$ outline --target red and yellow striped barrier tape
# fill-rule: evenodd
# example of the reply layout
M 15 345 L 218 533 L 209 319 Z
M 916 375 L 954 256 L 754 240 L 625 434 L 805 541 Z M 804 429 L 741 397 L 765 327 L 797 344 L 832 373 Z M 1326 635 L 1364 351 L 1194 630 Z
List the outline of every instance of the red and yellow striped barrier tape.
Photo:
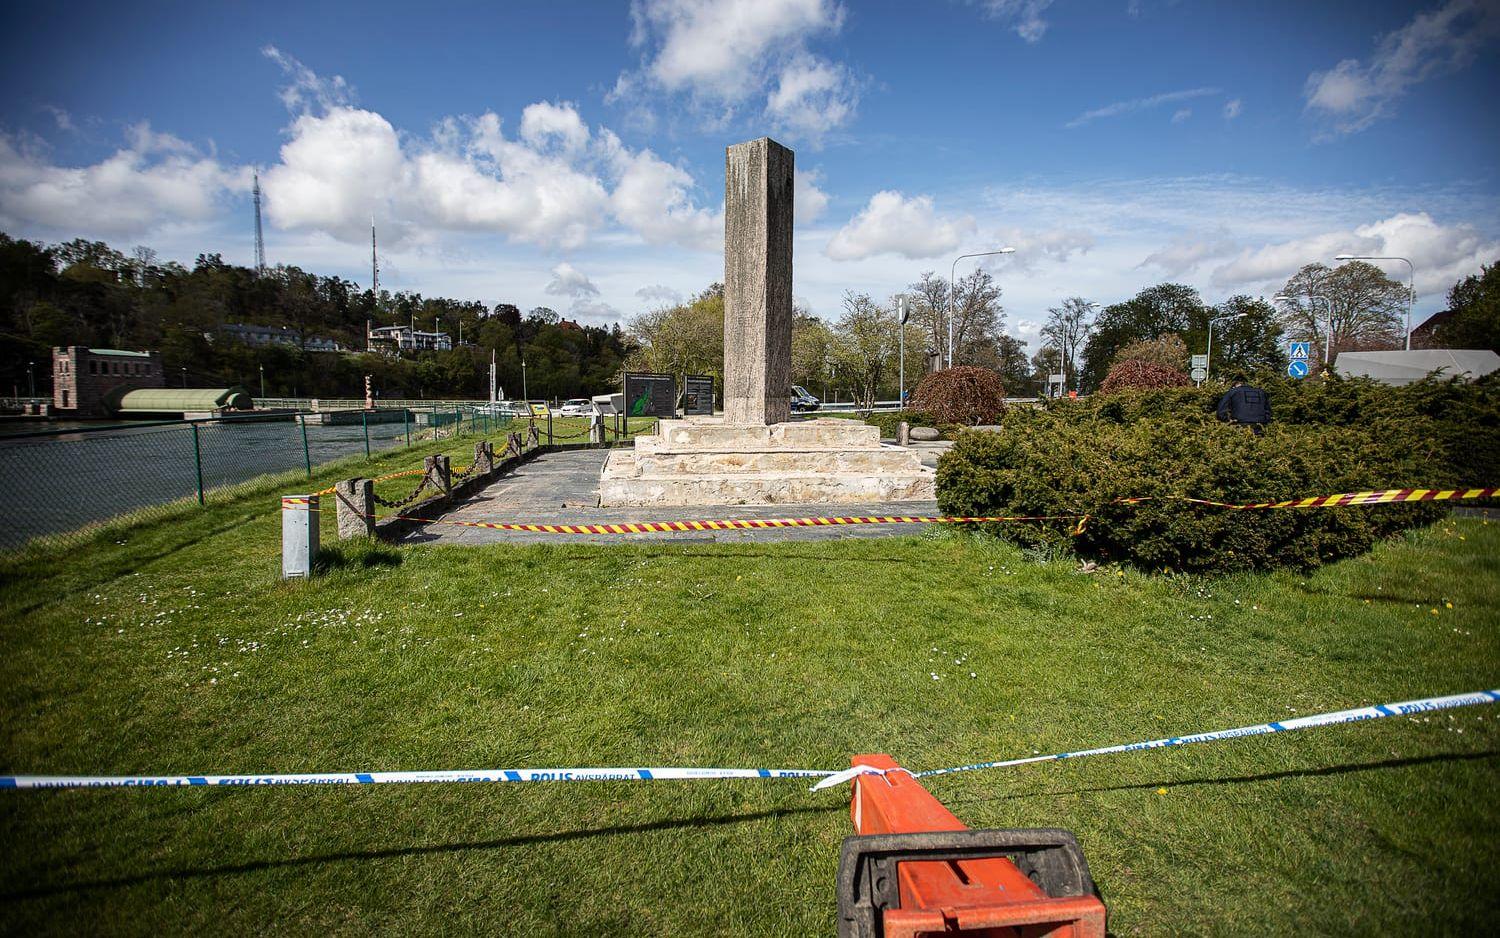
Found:
M 1116 499 L 1116 503 L 1134 505 L 1142 502 L 1170 500 L 1234 510 L 1322 508 L 1386 504 L 1415 501 L 1440 501 L 1494 497 L 1500 493 L 1500 487 L 1485 488 L 1447 489 L 1401 488 L 1348 493 L 1280 501 L 1237 504 L 1180 496 L 1151 496 Z
M 371 481 L 378 483 L 399 478 L 425 474 L 427 470 L 424 468 L 413 469 L 390 473 L 375 478 Z M 333 494 L 336 490 L 336 486 L 331 486 L 313 493 L 320 496 L 324 495 Z
M 486 529 L 558 534 L 631 534 L 708 531 L 877 524 L 928 523 L 974 523 L 1061 520 L 1080 520 L 1085 516 L 1075 515 L 1051 516 L 876 516 L 848 517 L 817 517 L 764 519 L 700 520 L 603 523 L 597 524 L 542 524 L 422 518 L 404 515 L 394 515 L 403 520 L 426 524 L 441 524 Z

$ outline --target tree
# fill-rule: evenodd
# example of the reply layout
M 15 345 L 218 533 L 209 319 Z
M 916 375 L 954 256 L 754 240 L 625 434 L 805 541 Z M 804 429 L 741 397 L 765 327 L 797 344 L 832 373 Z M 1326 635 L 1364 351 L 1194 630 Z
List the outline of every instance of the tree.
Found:
M 1154 339 L 1135 342 L 1120 350 L 1111 366 L 1112 373 L 1115 366 L 1126 362 L 1143 362 L 1182 372 L 1188 364 L 1189 356 L 1187 345 L 1178 334 L 1169 334 Z
M 827 323 L 804 310 L 794 309 L 792 333 L 791 380 L 793 384 L 809 388 L 817 387 L 820 382 L 826 386 L 834 339 L 834 335 Z
M 1276 309 L 1264 300 L 1237 294 L 1208 311 L 1207 315 L 1216 318 L 1230 316 L 1234 317 L 1215 324 L 1210 368 L 1213 374 L 1221 377 L 1237 372 L 1253 373 L 1267 371 L 1283 374 L 1288 362 L 1281 325 Z M 1205 322 L 1203 346 L 1197 344 L 1197 328 L 1190 334 L 1190 349 L 1208 346 Z
M 922 273 L 919 280 L 909 285 L 908 292 L 911 309 L 909 321 L 920 329 L 923 335 L 923 350 L 946 350 L 946 316 L 949 288 L 947 280 L 928 271 Z
M 958 280 L 954 288 L 953 306 L 954 360 L 951 364 L 973 364 L 979 359 L 992 356 L 994 346 L 1003 329 L 1005 314 L 999 302 L 1001 290 L 988 272 L 981 268 Z
M 1390 278 L 1376 266 L 1362 261 L 1349 261 L 1332 270 L 1319 262 L 1307 265 L 1289 278 L 1280 293 L 1290 299 L 1282 301 L 1280 319 L 1287 333 L 1292 337 L 1313 341 L 1322 361 L 1330 330 L 1332 334 L 1331 353 L 1398 347 L 1403 345 L 1402 331 L 1408 296 L 1407 286 Z
M 1500 351 L 1500 261 L 1483 267 L 1480 274 L 1466 277 L 1451 288 L 1448 295 L 1448 309 L 1453 315 L 1438 327 L 1436 337 L 1442 347 L 1461 349 L 1488 349 Z
M 722 388 L 724 347 L 724 313 L 722 291 L 711 288 L 687 303 L 646 312 L 633 317 L 626 323 L 625 334 L 638 346 L 627 359 L 630 369 L 673 374 L 680 379 L 687 374 L 710 374 Z
M 1033 389 L 1033 380 L 1031 364 L 1026 353 L 1026 342 L 1008 335 L 1001 335 L 996 344 L 997 364 L 994 370 L 998 373 L 1007 392 L 1016 396 L 1029 396 Z
M 857 402 L 866 409 L 872 407 L 894 364 L 899 325 L 894 311 L 877 305 L 867 294 L 847 290 L 843 299 L 844 312 L 835 324 L 832 354 L 835 371 L 841 384 L 852 392 Z
M 1048 318 L 1040 331 L 1041 337 L 1061 352 L 1065 382 L 1076 377 L 1078 353 L 1092 329 L 1090 318 L 1092 314 L 1092 305 L 1080 297 L 1072 297 L 1064 300 L 1061 306 L 1049 308 Z
M 1170 333 L 1180 334 L 1189 330 L 1196 317 L 1202 317 L 1204 306 L 1197 290 L 1185 285 L 1167 283 L 1143 289 L 1132 299 L 1106 307 L 1095 319 L 1092 332 L 1083 348 L 1084 365 L 1079 373 L 1079 384 L 1083 390 L 1095 389 L 1103 379 L 1118 352 L 1132 342 L 1154 339 Z

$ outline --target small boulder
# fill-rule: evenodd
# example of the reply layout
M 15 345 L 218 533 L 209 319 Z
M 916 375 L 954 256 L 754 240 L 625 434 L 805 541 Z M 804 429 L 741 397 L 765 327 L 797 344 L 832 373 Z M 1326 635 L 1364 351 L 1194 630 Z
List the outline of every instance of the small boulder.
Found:
M 937 441 L 941 438 L 941 434 L 937 428 L 929 427 L 912 427 L 910 431 L 910 439 L 914 441 L 925 442 Z

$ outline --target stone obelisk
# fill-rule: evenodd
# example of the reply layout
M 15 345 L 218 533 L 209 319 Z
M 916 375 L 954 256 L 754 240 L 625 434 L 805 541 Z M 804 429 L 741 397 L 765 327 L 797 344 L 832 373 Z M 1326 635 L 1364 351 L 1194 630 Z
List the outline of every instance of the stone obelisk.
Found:
M 790 420 L 794 156 L 792 151 L 765 137 L 728 147 L 726 154 L 725 209 L 724 344 L 724 416 L 660 420 L 656 434 L 636 436 L 632 448 L 611 450 L 600 476 L 600 506 L 852 503 L 933 499 L 935 475 L 911 449 L 882 445 L 878 428 L 848 419 Z
M 724 276 L 725 335 L 724 405 L 725 423 L 751 425 L 783 423 L 789 419 L 791 355 L 794 152 L 765 136 L 726 148 Z

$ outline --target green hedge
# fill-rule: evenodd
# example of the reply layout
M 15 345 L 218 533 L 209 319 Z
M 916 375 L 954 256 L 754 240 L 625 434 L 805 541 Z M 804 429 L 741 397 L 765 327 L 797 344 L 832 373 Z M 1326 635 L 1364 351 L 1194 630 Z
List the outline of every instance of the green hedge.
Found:
M 1226 571 L 1287 566 L 1305 568 L 1367 550 L 1380 537 L 1439 518 L 1445 509 L 1431 504 L 1325 509 L 1236 511 L 1164 500 L 1125 506 L 1119 498 L 1185 496 L 1237 503 L 1280 500 L 1379 488 L 1434 484 L 1431 467 L 1443 463 L 1445 450 L 1435 434 L 1407 433 L 1402 423 L 1385 417 L 1350 426 L 1273 424 L 1263 436 L 1215 421 L 1192 393 L 1176 390 L 1127 401 L 1122 412 L 1093 403 L 1011 413 L 1001 433 L 965 432 L 938 464 L 938 502 L 943 513 L 966 515 L 1090 515 L 1082 535 L 1070 535 L 1071 522 L 1020 522 L 985 525 L 992 533 L 1024 545 L 1064 547 L 1092 560 L 1128 562 L 1149 570 Z
M 1263 376 L 1254 379 L 1270 396 L 1273 426 L 1344 427 L 1376 428 L 1393 438 L 1416 437 L 1438 444 L 1432 460 L 1424 467 L 1420 484 L 1482 487 L 1500 484 L 1500 377 L 1500 373 L 1473 383 L 1426 381 L 1395 388 L 1366 379 L 1348 379 L 1333 375 L 1324 379 L 1300 381 Z M 1209 385 L 1202 388 L 1169 388 L 1049 402 L 1048 411 L 1077 420 L 1100 420 L 1123 425 L 1144 419 L 1172 421 L 1212 415 L 1226 385 Z

